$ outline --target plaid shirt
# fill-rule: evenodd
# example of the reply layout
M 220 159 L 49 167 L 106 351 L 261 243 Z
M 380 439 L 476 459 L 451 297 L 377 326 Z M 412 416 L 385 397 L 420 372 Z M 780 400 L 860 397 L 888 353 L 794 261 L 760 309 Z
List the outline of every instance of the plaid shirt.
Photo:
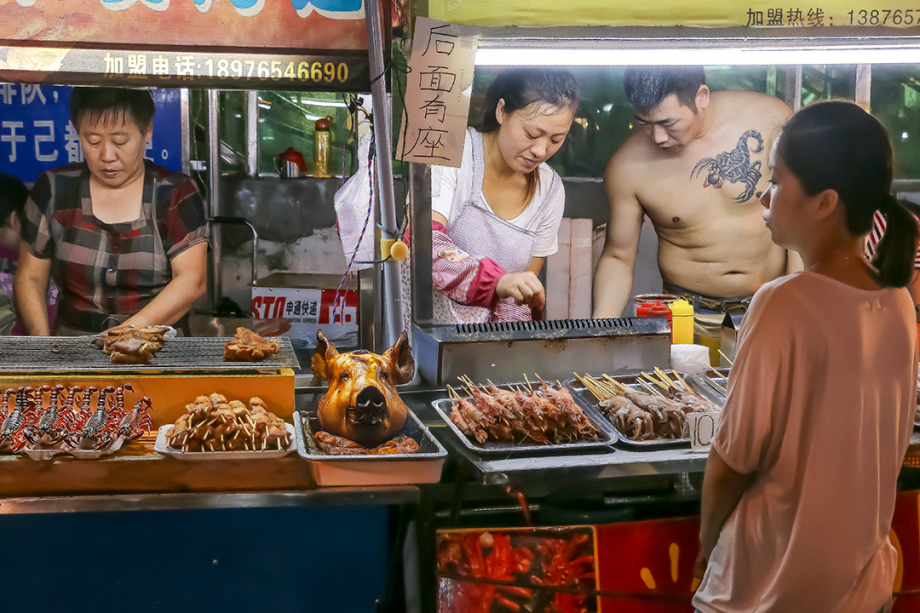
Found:
M 145 160 L 145 170 L 141 216 L 135 221 L 110 224 L 99 221 L 92 213 L 88 166 L 84 163 L 58 168 L 40 175 L 25 206 L 23 217 L 22 236 L 32 255 L 43 259 L 52 258 L 51 276 L 60 289 L 59 322 L 67 327 L 88 332 L 101 332 L 106 318 L 113 315 L 122 320 L 138 312 L 150 302 L 172 279 L 170 260 L 192 246 L 208 239 L 208 223 L 203 201 L 193 179 Z

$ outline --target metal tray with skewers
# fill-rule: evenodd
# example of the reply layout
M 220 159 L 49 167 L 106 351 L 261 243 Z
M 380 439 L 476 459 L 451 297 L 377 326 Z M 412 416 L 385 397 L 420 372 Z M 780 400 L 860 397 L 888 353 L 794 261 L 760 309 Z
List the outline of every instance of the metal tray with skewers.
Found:
M 455 403 L 462 399 L 469 401 L 477 393 L 491 389 L 495 389 L 525 394 L 539 393 L 539 384 L 535 385 L 533 381 L 508 383 L 496 385 L 490 381 L 484 386 L 478 386 L 466 378 L 462 387 L 469 395 L 461 395 L 448 385 L 450 397 L 432 402 L 433 406 L 437 413 L 466 448 L 478 454 L 510 456 L 521 455 L 532 455 L 572 451 L 597 450 L 602 449 L 612 451 L 613 436 L 605 425 L 606 419 L 593 408 L 576 405 L 586 420 L 595 430 L 594 438 L 559 443 L 549 442 L 541 442 L 525 436 L 516 437 L 512 442 L 497 442 L 493 440 L 482 442 L 465 434 L 452 420 L 451 413 Z M 561 383 L 557 382 L 556 389 L 565 389 Z
M 605 425 L 621 444 L 632 448 L 649 450 L 690 446 L 690 441 L 684 426 L 686 410 L 669 410 L 672 414 L 666 419 L 659 415 L 657 423 L 651 416 L 651 412 L 640 406 L 650 415 L 648 424 L 652 424 L 654 437 L 637 440 L 619 428 L 613 419 L 606 417 L 599 403 L 604 399 L 621 396 L 628 390 L 675 403 L 672 397 L 677 396 L 694 406 L 693 411 L 705 410 L 710 404 L 721 409 L 722 401 L 708 393 L 686 373 L 655 368 L 654 374 L 642 373 L 627 375 L 594 377 L 590 375 L 580 376 L 565 382 L 575 398 L 585 406 L 597 411 L 603 417 Z M 656 426 L 665 426 L 663 433 Z
M 693 374 L 692 379 L 700 384 L 702 391 L 708 392 L 712 399 L 723 404 L 725 403 L 728 379 L 730 371 L 730 367 L 714 368 L 709 369 Z

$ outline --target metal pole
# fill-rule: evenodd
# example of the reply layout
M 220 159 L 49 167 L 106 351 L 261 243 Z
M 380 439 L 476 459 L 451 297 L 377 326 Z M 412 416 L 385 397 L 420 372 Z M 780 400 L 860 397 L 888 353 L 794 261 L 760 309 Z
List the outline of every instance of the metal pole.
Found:
M 392 113 L 390 101 L 386 91 L 385 83 L 381 10 L 378 0 L 368 0 L 365 4 L 369 62 L 373 81 L 371 90 L 373 106 L 377 172 L 382 224 L 388 238 L 393 238 L 397 230 L 392 161 Z M 383 269 L 383 291 L 376 294 L 375 298 L 382 299 L 383 312 L 382 339 L 385 347 L 392 346 L 404 326 L 403 322 L 399 270 L 399 263 L 391 261 L 375 265 Z M 375 313 L 380 313 L 380 309 L 375 309 Z
M 189 89 L 183 87 L 180 92 L 181 126 L 181 144 L 182 166 L 182 174 L 191 175 L 191 137 L 190 94 Z
M 208 128 L 208 162 L 209 184 L 209 205 L 208 218 L 219 215 L 219 182 L 220 178 L 219 161 L 219 90 L 210 89 L 207 96 Z M 222 295 L 222 285 L 220 277 L 220 231 L 216 226 L 210 233 L 211 261 L 211 269 L 208 278 L 211 312 L 216 312 L 217 305 Z
M 377 272 L 375 268 L 362 270 L 357 272 L 359 297 L 359 315 L 358 319 L 359 329 L 358 347 L 363 348 L 373 348 L 376 344 L 376 323 L 379 318 L 374 308 L 378 306 L 375 297 L 377 293 Z
M 246 174 L 249 178 L 258 176 L 259 149 L 259 122 L 258 91 L 246 91 L 245 130 L 245 138 Z
M 859 64 L 856 68 L 856 75 L 853 90 L 853 97 L 856 103 L 869 113 L 871 106 L 871 74 L 872 66 L 868 64 Z
M 787 68 L 786 75 L 786 85 L 785 96 L 787 105 L 791 108 L 794 113 L 801 109 L 802 71 L 802 65 L 794 67 L 791 72 Z
M 409 182 L 410 198 L 412 208 L 411 237 L 412 299 L 411 310 L 413 323 L 421 327 L 433 324 L 432 273 L 432 262 L 431 253 L 432 245 L 430 184 L 431 180 L 430 166 L 411 162 Z

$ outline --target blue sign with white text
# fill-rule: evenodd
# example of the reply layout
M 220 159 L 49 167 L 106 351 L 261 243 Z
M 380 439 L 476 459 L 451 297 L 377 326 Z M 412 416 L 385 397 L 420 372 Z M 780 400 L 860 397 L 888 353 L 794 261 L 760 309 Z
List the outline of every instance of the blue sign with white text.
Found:
M 41 172 L 57 167 L 83 161 L 79 138 L 69 119 L 70 86 L 0 83 L 0 171 L 17 177 L 27 183 L 33 183 Z M 181 112 L 181 98 L 179 89 L 151 89 L 156 106 L 151 143 L 148 143 L 146 157 L 170 170 L 182 171 Z

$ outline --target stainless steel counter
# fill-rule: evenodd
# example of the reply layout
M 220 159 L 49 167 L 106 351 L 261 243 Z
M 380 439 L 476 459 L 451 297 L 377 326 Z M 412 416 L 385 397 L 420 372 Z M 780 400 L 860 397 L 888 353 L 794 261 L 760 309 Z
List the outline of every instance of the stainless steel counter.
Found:
M 25 514 L 175 510 L 288 507 L 401 505 L 418 503 L 420 490 L 413 486 L 395 486 L 391 487 L 321 488 L 306 491 L 290 492 L 230 493 L 225 494 L 203 493 L 140 494 L 46 497 L 0 499 L 0 515 Z

